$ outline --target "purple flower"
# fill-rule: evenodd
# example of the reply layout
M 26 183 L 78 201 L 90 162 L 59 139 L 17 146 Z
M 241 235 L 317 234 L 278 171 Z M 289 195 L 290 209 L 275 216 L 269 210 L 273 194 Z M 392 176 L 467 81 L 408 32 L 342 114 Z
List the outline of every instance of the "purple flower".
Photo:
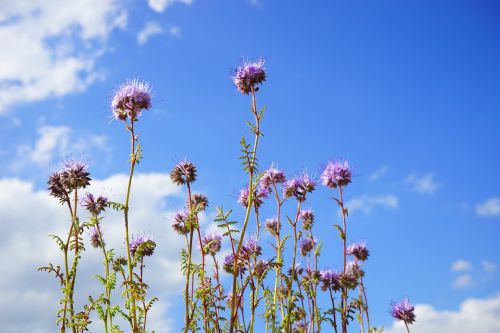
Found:
M 106 197 L 100 196 L 95 199 L 95 198 L 91 193 L 87 193 L 84 198 L 83 198 L 81 203 L 84 208 L 88 210 L 91 214 L 96 215 L 98 215 L 105 210 L 108 200 Z
M 68 192 L 80 188 L 84 188 L 90 184 L 90 173 L 87 171 L 88 167 L 85 163 L 69 160 L 65 162 L 64 168 L 61 172 L 61 179 L 64 186 Z
M 283 183 L 287 180 L 286 179 L 284 172 L 273 167 L 270 167 L 268 170 L 264 171 L 263 175 L 260 180 L 260 183 L 262 187 L 266 187 L 267 188 L 271 187 L 271 185 L 275 185 L 279 183 Z
M 220 251 L 221 247 L 222 236 L 219 235 L 215 233 L 207 233 L 202 239 L 202 244 L 204 251 L 205 254 L 215 255 L 216 253 Z
M 308 210 L 301 210 L 299 213 L 298 218 L 300 222 L 301 220 L 303 224 L 303 228 L 306 230 L 310 230 L 314 222 L 314 214 L 312 210 L 310 209 L 306 209 Z
M 260 256 L 262 253 L 262 249 L 255 238 L 250 237 L 246 239 L 246 240 L 242 246 L 241 251 L 241 257 L 244 259 L 248 259 L 252 256 Z
M 177 233 L 181 235 L 185 235 L 189 233 L 189 226 L 188 228 L 187 223 L 189 216 L 188 212 L 182 211 L 181 212 L 177 212 L 174 216 L 174 220 L 171 226 L 172 226 L 173 230 L 177 232 Z
M 243 94 L 248 94 L 252 92 L 252 88 L 256 92 L 258 89 L 257 85 L 261 84 L 266 79 L 266 75 L 264 65 L 265 62 L 262 58 L 255 61 L 246 61 L 240 66 L 236 69 L 234 74 L 232 78 L 235 85 L 239 91 Z
M 265 274 L 270 265 L 268 260 L 258 260 L 256 264 L 254 269 L 258 279 L 262 280 L 265 276 Z
M 299 245 L 300 247 L 301 253 L 304 257 L 305 256 L 314 248 L 316 241 L 316 240 L 310 237 L 306 237 L 302 239 Z
M 62 172 L 53 172 L 49 177 L 47 182 L 48 188 L 50 195 L 55 197 L 59 199 L 62 203 L 66 202 L 68 200 L 68 196 L 62 180 Z
M 415 321 L 416 317 L 414 311 L 414 307 L 406 297 L 398 303 L 394 302 L 391 302 L 391 305 L 390 312 L 392 316 L 393 317 L 398 320 L 401 320 L 408 324 L 412 324 Z
M 278 226 L 278 222 L 277 218 L 270 218 L 265 221 L 265 229 L 269 231 L 272 234 L 276 236 L 278 234 L 279 228 L 282 225 Z
M 148 237 L 138 235 L 140 236 L 133 236 L 131 241 L 129 245 L 130 247 L 130 251 L 133 256 L 137 253 L 141 256 L 149 256 L 153 255 L 156 245 L 156 243 Z
M 99 229 L 98 231 L 97 227 L 92 227 L 90 230 L 90 241 L 91 245 L 95 248 L 102 247 L 101 238 L 99 234 Z
M 326 186 L 331 188 L 335 188 L 338 186 L 344 186 L 348 185 L 351 181 L 352 175 L 351 170 L 349 166 L 347 161 L 339 162 L 341 161 L 329 161 L 326 166 L 321 176 L 322 183 Z
M 173 183 L 177 185 L 189 184 L 194 182 L 196 179 L 196 173 L 197 169 L 193 163 L 186 161 L 182 161 L 177 164 L 171 172 L 170 177 Z
M 206 209 L 208 206 L 208 199 L 205 195 L 196 193 L 196 194 L 193 195 L 191 199 L 191 204 L 195 212 L 200 212 L 206 210 Z
M 352 255 L 356 258 L 361 261 L 365 261 L 368 257 L 369 256 L 369 252 L 367 248 L 366 247 L 365 242 L 359 242 L 361 243 L 356 243 L 352 244 L 347 247 L 347 254 Z
M 329 269 L 325 269 L 325 270 L 320 271 L 320 277 L 322 284 L 321 288 L 324 292 L 325 291 L 330 288 L 336 291 L 340 289 L 340 284 L 339 277 L 340 279 L 340 274 Z
M 151 93 L 149 84 L 145 82 L 136 79 L 134 80 L 127 80 L 119 87 L 114 96 L 111 105 L 113 113 L 116 119 L 125 121 L 128 118 L 134 121 L 140 116 L 143 109 L 149 109 L 151 106 Z
M 283 192 L 286 198 L 289 198 L 293 196 L 299 201 L 305 201 L 306 197 L 306 194 L 311 192 L 315 190 L 316 182 L 310 178 L 308 174 L 305 174 L 299 177 L 295 177 L 287 181 L 283 185 Z
M 231 253 L 224 258 L 223 269 L 227 272 L 233 274 L 234 274 L 234 264 L 235 256 Z M 244 264 L 240 259 L 237 264 L 237 274 L 243 273 L 247 270 Z
M 268 197 L 270 193 L 270 189 L 266 187 L 260 186 L 258 186 L 254 189 L 253 202 L 254 207 L 258 209 L 263 203 L 263 200 L 268 198 Z M 249 187 L 247 186 L 240 190 L 240 194 L 238 199 L 238 203 L 244 207 L 246 208 L 248 207 Z

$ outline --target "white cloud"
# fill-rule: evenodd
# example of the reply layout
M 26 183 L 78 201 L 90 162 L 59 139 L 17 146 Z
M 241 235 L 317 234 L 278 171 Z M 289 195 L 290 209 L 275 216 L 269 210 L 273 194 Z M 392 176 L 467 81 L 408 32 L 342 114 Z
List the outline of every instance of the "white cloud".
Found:
M 485 260 L 483 260 L 482 262 L 481 260 L 481 265 L 484 270 L 485 271 L 489 273 L 494 272 L 498 269 L 498 265 L 496 263 Z
M 351 213 L 358 210 L 362 211 L 366 213 L 370 213 L 374 208 L 379 206 L 387 208 L 394 209 L 398 208 L 399 202 L 398 198 L 391 194 L 384 194 L 386 195 L 371 196 L 365 195 L 358 197 L 352 199 L 346 203 L 346 206 L 350 214 Z
M 430 305 L 424 304 L 417 304 L 415 307 L 416 321 L 411 328 L 411 332 L 422 333 L 441 333 L 445 332 L 462 333 L 495 333 L 500 332 L 500 295 L 483 299 L 471 298 L 467 299 L 463 302 L 458 310 L 439 310 Z M 405 332 L 404 324 L 401 322 L 394 322 L 392 327 L 384 330 L 384 333 L 398 333 Z
M 488 200 L 481 204 L 476 205 L 476 213 L 478 216 L 487 217 L 500 216 L 500 197 L 495 197 Z
M 369 176 L 369 180 L 371 181 L 375 181 L 379 179 L 387 173 L 388 169 L 389 169 L 387 165 L 384 165 L 370 174 Z
M 194 0 L 148 0 L 148 3 L 151 9 L 157 12 L 162 12 L 176 3 L 179 3 L 187 5 L 191 5 L 193 1 Z
M 16 156 L 11 163 L 10 167 L 12 171 L 17 171 L 26 166 L 30 166 L 35 165 L 41 167 L 47 167 L 68 156 L 70 152 L 76 158 L 89 155 L 92 150 L 96 149 L 110 153 L 107 144 L 107 136 L 101 135 L 84 133 L 79 135 L 74 133 L 68 126 L 57 126 L 43 125 L 37 129 L 38 139 L 32 144 L 24 144 L 17 147 Z
M 163 27 L 157 22 L 156 22 L 151 21 L 146 23 L 144 27 L 138 32 L 137 37 L 137 41 L 139 45 L 144 45 L 151 37 L 155 35 L 162 34 L 164 31 Z
M 177 26 L 173 26 L 168 29 L 169 34 L 173 37 L 180 38 L 182 37 L 182 32 L 181 27 Z
M 465 260 L 459 259 L 453 263 L 451 267 L 452 271 L 459 272 L 469 271 L 470 270 L 472 266 L 470 262 Z
M 457 289 L 461 289 L 469 287 L 473 285 L 474 283 L 473 279 L 472 278 L 469 274 L 464 274 L 456 277 L 452 285 L 453 288 Z
M 56 331 L 55 319 L 60 291 L 55 278 L 43 272 L 37 272 L 35 268 L 51 262 L 60 266 L 62 255 L 47 234 L 64 234 L 68 223 L 67 210 L 43 190 L 36 190 L 32 183 L 17 179 L 0 179 L 0 231 L 5 239 L 0 244 L 0 273 L 2 277 L 0 281 L 0 310 L 2 314 L 2 332 L 17 333 L 32 332 L 47 333 Z M 167 207 L 167 199 L 179 196 L 179 188 L 172 185 L 168 175 L 159 173 L 138 174 L 134 179 L 131 200 L 130 229 L 132 234 L 145 233 L 152 235 L 157 242 L 156 254 L 147 260 L 146 279 L 150 286 L 150 293 L 159 297 L 160 301 L 154 305 L 151 315 L 151 328 L 160 333 L 173 332 L 173 318 L 169 318 L 167 310 L 176 299 L 181 299 L 181 276 L 178 258 L 179 251 L 183 244 L 182 239 L 172 231 L 165 217 L 171 213 Z M 80 267 L 77 289 L 79 305 L 90 294 L 95 295 L 100 291 L 93 275 L 103 270 L 101 253 L 87 245 Z M 123 250 L 123 216 L 116 211 L 107 211 L 102 223 L 107 244 L 120 254 Z M 123 201 L 128 177 L 123 173 L 101 180 L 94 181 L 89 191 L 106 194 L 114 201 Z M 119 291 L 112 296 L 115 303 L 121 302 Z M 96 320 L 94 332 L 102 329 L 101 324 Z
M 70 93 L 81 91 L 101 75 L 95 71 L 95 60 L 106 50 L 106 41 L 112 31 L 125 26 L 127 17 L 120 0 L 74 0 L 70 1 L 60 0 L 45 0 L 43 1 L 10 1 L 8 5 L 2 6 L 0 17 L 0 35 L 3 50 L 9 50 L 0 54 L 0 113 L 8 111 L 16 104 L 41 100 L 51 97 L 63 96 Z
M 407 178 L 407 182 L 411 184 L 414 191 L 424 194 L 432 194 L 442 186 L 434 181 L 434 174 L 430 173 L 420 176 L 416 174 L 412 173 Z

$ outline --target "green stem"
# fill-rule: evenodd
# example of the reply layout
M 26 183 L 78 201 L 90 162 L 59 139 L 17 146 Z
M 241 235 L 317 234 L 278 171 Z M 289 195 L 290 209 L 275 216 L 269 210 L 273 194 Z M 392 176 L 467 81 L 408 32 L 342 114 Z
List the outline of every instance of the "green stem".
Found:
M 105 290 L 107 301 L 106 305 L 106 309 L 104 318 L 105 332 L 107 333 L 108 331 L 108 317 L 111 322 L 110 309 L 110 289 L 108 288 L 109 272 L 109 262 L 106 250 L 105 251 L 105 246 L 101 231 L 99 225 L 97 215 L 93 216 L 97 220 L 96 229 L 97 229 L 100 241 L 101 248 L 103 252 L 105 265 L 105 275 L 106 283 Z M 112 323 L 110 323 L 110 326 L 112 326 Z

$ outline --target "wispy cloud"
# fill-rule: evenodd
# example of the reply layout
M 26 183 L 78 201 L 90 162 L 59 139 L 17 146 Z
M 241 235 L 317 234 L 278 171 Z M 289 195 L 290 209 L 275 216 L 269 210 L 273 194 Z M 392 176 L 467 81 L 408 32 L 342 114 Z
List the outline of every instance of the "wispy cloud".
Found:
M 163 12 L 168 8 L 177 3 L 181 4 L 190 5 L 192 4 L 193 0 L 148 0 L 148 3 L 151 9 L 157 12 Z
M 137 37 L 137 43 L 140 45 L 144 45 L 152 36 L 164 33 L 164 30 L 162 26 L 157 22 L 156 22 L 151 21 L 146 23 L 144 27 L 138 32 Z
M 419 193 L 426 194 L 431 194 L 435 193 L 437 189 L 439 189 L 442 185 L 437 183 L 434 179 L 434 175 L 431 173 L 420 175 L 413 173 L 407 177 L 406 181 L 411 184 L 413 190 Z
M 365 195 L 358 197 L 356 197 L 347 202 L 346 205 L 350 213 L 357 211 L 362 211 L 365 213 L 369 213 L 376 207 L 382 207 L 387 208 L 394 209 L 398 208 L 399 202 L 398 198 L 391 194 L 386 194 L 382 195 L 372 196 Z
M 457 272 L 462 272 L 471 270 L 472 266 L 470 262 L 465 260 L 459 259 L 454 262 L 451 267 L 452 271 Z
M 117 28 L 125 28 L 128 15 L 119 0 L 103 0 L 90 3 L 85 0 L 62 1 L 56 0 L 44 1 L 11 1 L 8 6 L 2 6 L 2 13 L 0 17 L 0 37 L 3 49 L 9 52 L 0 52 L 0 61 L 2 65 L 0 71 L 0 113 L 10 110 L 16 104 L 43 100 L 49 97 L 62 96 L 83 90 L 90 84 L 101 76 L 95 68 L 96 59 L 106 51 L 108 36 Z
M 453 288 L 458 289 L 463 289 L 469 287 L 473 285 L 473 281 L 472 277 L 468 274 L 463 274 L 456 277 L 452 285 Z
M 387 165 L 384 165 L 370 174 L 369 176 L 369 180 L 372 181 L 376 181 L 386 174 L 388 170 L 389 169 Z
M 500 216 L 500 197 L 495 197 L 488 200 L 483 203 L 476 205 L 476 214 L 479 216 L 485 217 L 489 217 Z
M 496 263 L 485 260 L 483 260 L 482 262 L 481 260 L 481 265 L 484 271 L 488 272 L 489 273 L 495 272 L 498 268 L 498 266 Z

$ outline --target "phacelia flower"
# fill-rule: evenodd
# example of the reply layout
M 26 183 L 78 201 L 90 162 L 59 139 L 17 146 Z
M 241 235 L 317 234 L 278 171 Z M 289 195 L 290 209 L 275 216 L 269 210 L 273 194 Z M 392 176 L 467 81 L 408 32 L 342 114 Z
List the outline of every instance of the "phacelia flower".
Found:
M 148 237 L 144 236 L 133 236 L 131 241 L 129 245 L 130 247 L 130 252 L 134 257 L 137 252 L 140 256 L 149 256 L 153 255 L 156 245 L 156 243 Z
M 265 61 L 263 59 L 259 59 L 255 61 L 246 61 L 240 66 L 236 69 L 232 78 L 235 85 L 239 91 L 243 94 L 248 94 L 252 92 L 252 88 L 255 92 L 260 88 L 256 87 L 261 84 L 266 79 L 266 75 L 264 65 Z
M 134 121 L 141 115 L 143 109 L 147 109 L 151 108 L 151 90 L 149 84 L 145 82 L 137 80 L 127 80 L 119 87 L 114 96 L 111 103 L 112 112 L 116 119 L 125 121 L 128 118 Z
M 101 239 L 99 235 L 99 230 L 96 228 L 98 227 L 92 227 L 90 230 L 90 242 L 93 247 L 96 248 L 102 247 Z
M 347 254 L 352 255 L 357 259 L 361 261 L 365 261 L 368 257 L 369 255 L 369 251 L 366 247 L 365 243 L 363 242 L 361 243 L 356 243 L 352 244 L 347 247 Z
M 306 331 L 306 327 L 303 321 L 301 320 L 296 320 L 293 325 L 291 333 L 305 333 Z
M 278 219 L 276 218 L 270 218 L 265 221 L 265 229 L 269 231 L 271 234 L 276 236 L 278 233 L 280 227 L 281 229 L 281 225 L 278 226 Z
M 322 283 L 321 288 L 324 292 L 325 291 L 330 288 L 335 291 L 338 291 L 340 288 L 340 284 L 339 277 L 340 279 L 340 274 L 329 269 L 325 269 L 325 270 L 320 271 L 320 279 Z
M 208 233 L 203 237 L 202 238 L 202 242 L 203 250 L 205 254 L 215 255 L 216 253 L 220 251 L 221 247 L 222 236 L 219 235 L 215 233 Z
M 314 222 L 314 214 L 312 210 L 310 209 L 306 209 L 308 210 L 300 210 L 298 218 L 300 222 L 301 220 L 303 224 L 303 228 L 306 230 L 310 230 Z
M 311 192 L 315 190 L 316 182 L 310 178 L 307 174 L 303 174 L 305 175 L 299 177 L 295 177 L 287 181 L 283 185 L 283 191 L 285 198 L 289 198 L 293 196 L 299 201 L 305 201 L 306 197 L 306 194 Z
M 181 212 L 177 212 L 174 216 L 172 225 L 171 225 L 174 231 L 181 235 L 185 235 L 189 233 L 189 227 L 187 224 L 189 216 L 188 212 L 182 211 Z
M 65 189 L 69 192 L 76 189 L 84 188 L 90 184 L 90 174 L 87 170 L 88 168 L 86 164 L 81 162 L 74 161 L 68 160 L 65 164 L 64 168 L 61 173 L 61 179 Z
M 115 272 L 119 272 L 122 268 L 123 266 L 127 265 L 127 259 L 124 257 L 117 257 L 113 262 L 113 269 Z
M 310 237 L 306 237 L 302 239 L 299 245 L 300 247 L 301 253 L 304 257 L 305 256 L 314 248 L 316 242 L 315 239 L 314 239 Z
M 341 161 L 329 161 L 326 166 L 321 176 L 321 180 L 323 185 L 331 188 L 335 188 L 339 186 L 344 186 L 348 185 L 351 181 L 352 173 L 347 161 L 339 162 Z
M 178 163 L 170 173 L 170 177 L 173 183 L 177 185 L 181 185 L 193 183 L 196 179 L 196 175 L 197 169 L 193 163 L 187 161 L 183 161 Z
M 275 185 L 281 183 L 285 183 L 286 179 L 284 172 L 273 167 L 270 167 L 268 170 L 264 171 L 264 172 L 260 180 L 261 187 L 262 186 L 268 188 L 272 186 L 273 184 Z
M 196 194 L 193 195 L 191 199 L 191 204 L 195 212 L 200 212 L 206 210 L 209 204 L 208 199 L 205 195 L 196 193 Z
M 84 208 L 92 214 L 94 215 L 98 215 L 105 210 L 108 200 L 106 197 L 100 196 L 96 199 L 91 193 L 87 193 L 84 198 L 83 198 L 81 203 Z
M 224 258 L 223 269 L 227 272 L 232 274 L 236 273 L 234 271 L 234 264 L 235 256 L 231 253 Z M 237 264 L 237 274 L 243 273 L 247 270 L 243 261 L 239 260 Z
M 236 308 L 243 308 L 243 303 L 244 299 L 241 294 L 238 294 L 237 292 L 236 303 Z M 233 299 L 232 292 L 230 292 L 226 295 L 226 299 L 228 308 L 231 308 L 232 306 Z
M 260 256 L 262 253 L 262 249 L 255 238 L 250 237 L 245 240 L 245 241 L 242 246 L 241 251 L 241 257 L 244 259 L 248 259 L 252 256 Z
M 64 186 L 62 178 L 62 172 L 53 172 L 49 177 L 47 182 L 48 188 L 50 195 L 55 197 L 59 199 L 62 203 L 66 202 L 68 199 L 67 192 Z
M 302 268 L 300 263 L 296 263 L 295 266 L 293 266 L 291 265 L 288 271 L 288 275 L 292 277 L 292 279 L 297 280 L 299 276 L 303 273 L 304 269 Z
M 253 202 L 254 207 L 258 209 L 263 203 L 263 200 L 268 198 L 269 194 L 270 194 L 270 190 L 268 187 L 264 187 L 259 185 L 255 189 L 254 187 Z M 248 207 L 249 187 L 247 186 L 240 190 L 240 194 L 238 199 L 238 203 L 244 207 L 246 208 Z
M 415 321 L 416 317 L 414 311 L 414 307 L 407 298 L 402 299 L 399 303 L 393 302 L 391 304 L 390 312 L 392 316 L 393 317 L 398 320 L 400 320 L 406 322 L 407 324 L 411 324 Z
M 258 260 L 256 264 L 254 270 L 255 273 L 258 279 L 261 280 L 265 277 L 265 274 L 270 266 L 269 261 L 267 260 Z

